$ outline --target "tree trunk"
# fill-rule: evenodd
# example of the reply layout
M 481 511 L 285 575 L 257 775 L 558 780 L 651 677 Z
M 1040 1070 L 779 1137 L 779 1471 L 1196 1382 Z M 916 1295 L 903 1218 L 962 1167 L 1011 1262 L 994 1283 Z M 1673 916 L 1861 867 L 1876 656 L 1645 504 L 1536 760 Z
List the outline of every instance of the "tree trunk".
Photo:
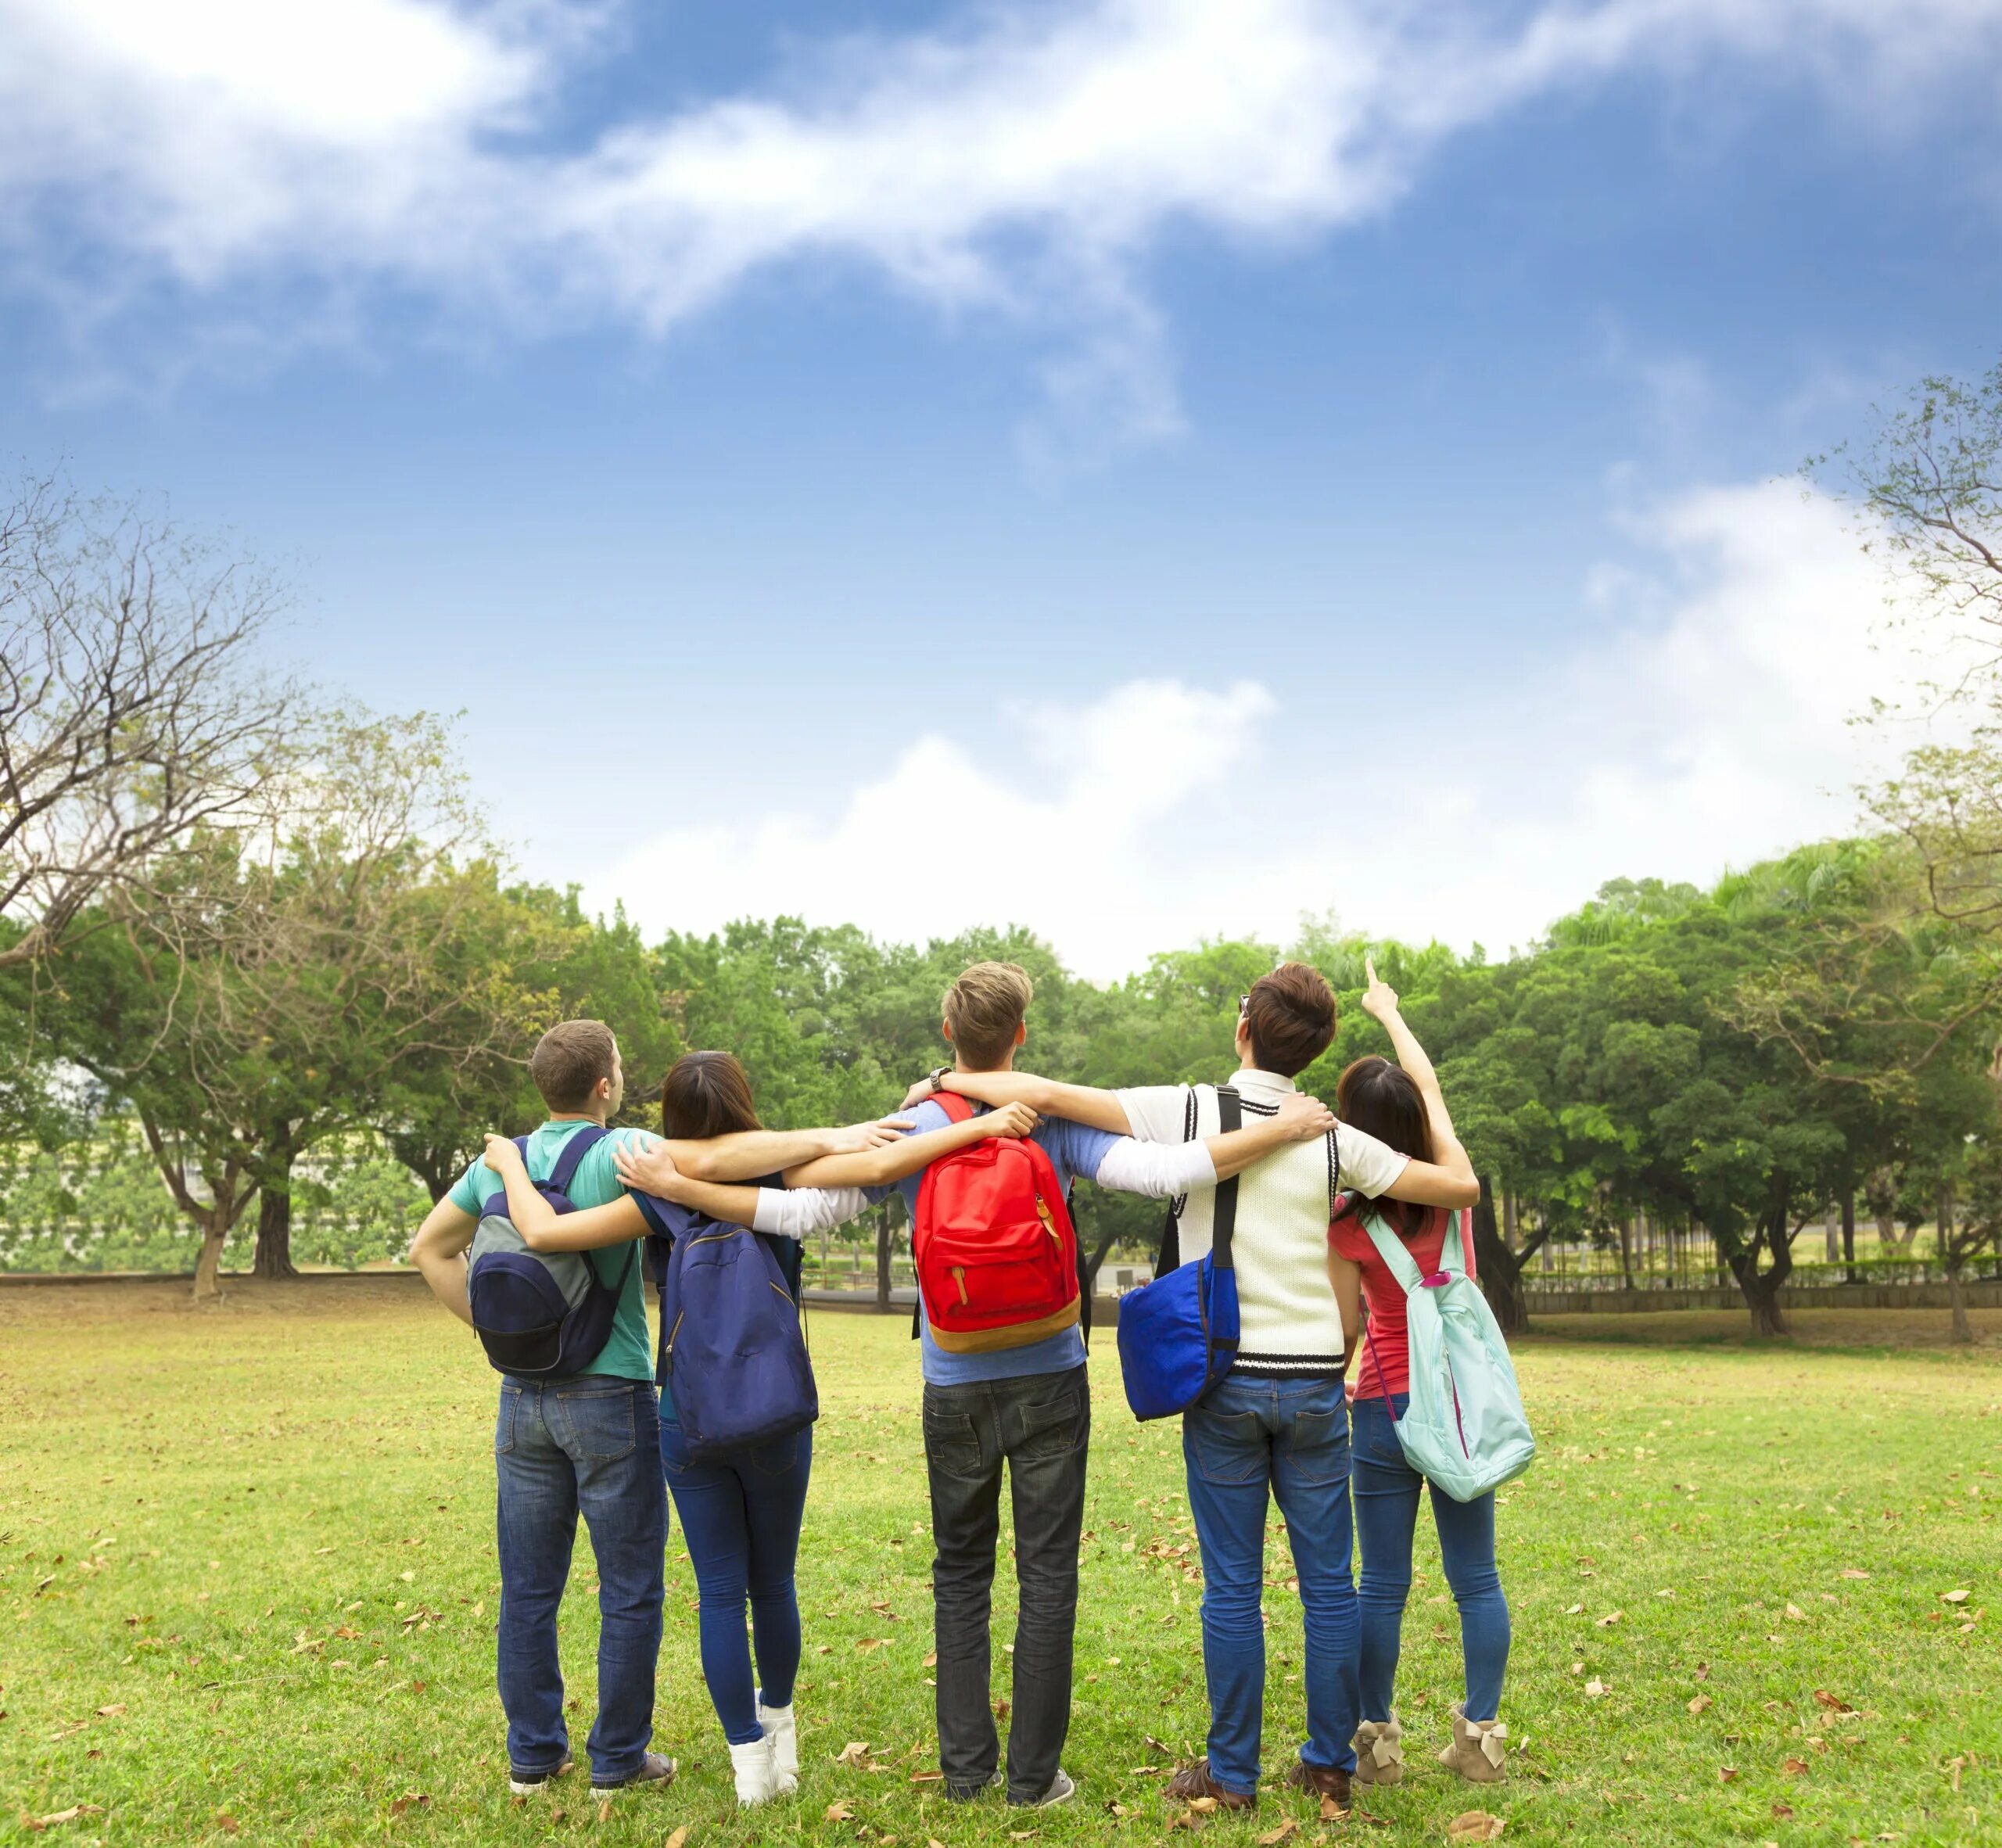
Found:
M 1789 1213 L 1791 1200 L 1790 1182 L 1783 1175 L 1775 1177 L 1768 1218 L 1755 1228 L 1751 1240 L 1731 1258 L 1728 1263 L 1750 1313 L 1753 1333 L 1763 1337 L 1785 1334 L 1788 1327 L 1778 1297 L 1792 1268 Z M 1763 1272 L 1759 1267 L 1762 1247 L 1769 1253 L 1772 1261 Z M 1723 1241 L 1717 1240 L 1720 1256 Z
M 1631 1218 L 1622 1219 L 1620 1226 L 1620 1251 L 1625 1289 L 1631 1293 L 1636 1289 L 1634 1273 L 1634 1229 Z
M 1957 1254 L 1948 1251 L 1942 1257 L 1948 1287 L 1952 1320 L 1950 1339 L 1954 1344 L 1972 1345 L 1975 1337 L 1967 1310 L 1962 1265 Z
M 1846 1267 L 1846 1280 L 1852 1284 L 1860 1280 L 1855 1268 L 1855 1236 L 1856 1227 L 1855 1190 L 1853 1184 L 1846 1186 L 1842 1200 L 1842 1236 L 1843 1261 Z
M 252 1274 L 260 1279 L 282 1280 L 298 1276 L 290 1251 L 292 1195 L 291 1175 L 296 1151 L 288 1138 L 267 1145 L 270 1166 L 262 1179 Z
M 222 1294 L 219 1281 L 220 1261 L 235 1215 L 227 1199 L 217 1199 L 203 1221 L 203 1240 L 198 1256 L 192 1294 L 197 1304 L 219 1301 Z
M 1522 1334 L 1528 1326 L 1527 1305 L 1522 1284 L 1522 1273 L 1530 1252 L 1517 1253 L 1505 1244 L 1498 1229 L 1491 1182 L 1485 1177 L 1482 1178 L 1480 1200 L 1473 1210 L 1473 1225 L 1478 1283 L 1505 1337 Z
M 1840 1260 L 1840 1218 L 1839 1207 L 1832 1203 L 1824 1211 L 1824 1261 L 1832 1265 Z
M 1507 1249 L 1512 1253 L 1519 1252 L 1520 1247 L 1519 1210 L 1518 1197 L 1512 1186 L 1505 1190 L 1503 1197 L 1503 1218 L 1502 1236 Z

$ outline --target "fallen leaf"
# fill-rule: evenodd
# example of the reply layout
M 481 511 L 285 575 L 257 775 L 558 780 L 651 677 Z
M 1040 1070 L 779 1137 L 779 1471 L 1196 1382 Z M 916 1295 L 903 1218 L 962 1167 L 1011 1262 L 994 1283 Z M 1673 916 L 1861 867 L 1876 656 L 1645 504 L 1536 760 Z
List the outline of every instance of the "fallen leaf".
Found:
M 1699 1683 L 1706 1681 L 1710 1675 L 1710 1667 L 1706 1661 L 1698 1664 L 1695 1671 L 1695 1679 Z
M 1961 1588 L 1948 1591 L 1940 1595 L 1943 1601 L 1950 1604 L 1958 1605 L 1965 1602 L 1971 1595 L 1968 1589 Z
M 1840 1573 L 1840 1577 L 1850 1581 L 1867 1581 L 1871 1576 L 1868 1570 L 1851 1567 L 1845 1567 Z
M 1781 1802 L 1774 1802 L 1771 1807 L 1771 1814 L 1774 1819 L 1781 1820 L 1792 1819 L 1796 1813 L 1791 1807 Z
M 1582 1603 L 1574 1603 L 1566 1608 L 1564 1614 L 1570 1616 L 1581 1614 L 1585 1608 Z
M 1806 1613 L 1796 1605 L 1789 1601 L 1785 1608 L 1785 1617 L 1790 1620 L 1802 1621 L 1806 1620 Z
M 689 1825 L 683 1825 L 669 1834 L 663 1845 L 663 1848 L 683 1848 L 689 1835 Z
M 214 1825 L 226 1833 L 235 1834 L 241 1826 L 233 1815 L 226 1811 L 217 1811 L 213 1818 Z
M 1713 1698 L 1706 1694 L 1699 1694 L 1688 1703 L 1688 1710 L 1692 1716 L 1699 1715 L 1713 1704 Z
M 597 1820 L 601 1825 L 609 1821 L 613 1813 L 614 1806 L 612 1799 L 607 1798 L 600 1802 L 597 1812 Z
M 1616 1609 L 1595 1620 L 1595 1627 L 1607 1627 L 1623 1621 L 1623 1612 Z
M 1298 1831 L 1300 1825 L 1297 1819 L 1288 1817 L 1275 1828 L 1257 1838 L 1261 1848 L 1276 1848 L 1276 1845 L 1286 1841 Z
M 910 1774 L 909 1781 L 913 1784 L 921 1784 L 942 1782 L 944 1774 L 941 1771 L 932 1771 Z
M 87 1814 L 97 1814 L 103 1813 L 97 1806 L 80 1803 L 65 1810 L 34 1818 L 24 1818 L 27 1828 L 34 1832 L 71 1822 Z
M 1451 1843 L 1480 1843 L 1498 1839 L 1504 1832 L 1505 1819 L 1484 1810 L 1470 1810 L 1457 1816 L 1447 1825 L 1447 1839 Z
M 1596 1698 L 1602 1696 L 1608 1690 L 1607 1685 L 1598 1678 L 1595 1677 L 1586 1684 L 1584 1692 L 1588 1697 Z
M 414 1570 L 405 1570 L 399 1576 L 403 1582 L 413 1582 L 416 1575 Z
M 1213 1797 L 1202 1796 L 1191 1800 L 1189 1807 L 1191 1811 L 1197 1814 L 1206 1814 L 1214 1812 L 1220 1807 L 1219 1800 Z
M 429 1807 L 432 1800 L 429 1795 L 407 1792 L 393 1800 L 389 1806 L 391 1816 L 400 1816 L 413 1807 L 425 1808 Z
M 1813 1698 L 1817 1704 L 1832 1713 L 1839 1713 L 1852 1712 L 1855 1710 L 1851 1706 L 1826 1689 L 1817 1688 L 1814 1691 Z
M 1720 1767 L 1717 1773 L 1719 1782 L 1727 1783 L 1735 1781 L 1740 1774 L 1735 1767 Z
M 1789 1756 L 1783 1763 L 1782 1770 L 1787 1775 L 1800 1776 L 1806 1774 L 1810 1767 L 1806 1760 L 1796 1756 Z
M 823 1820 L 829 1821 L 845 1821 L 853 1820 L 853 1811 L 851 1805 L 845 1800 L 838 1800 L 829 1806 L 824 1813 Z
M 1330 1796 L 1322 1795 L 1319 1807 L 1319 1819 L 1326 1823 L 1340 1820 L 1349 1814 L 1349 1810 Z
M 95 1710 L 98 1717 L 117 1717 L 124 1714 L 127 1710 L 125 1703 L 120 1703 L 103 1706 Z
M 921 1665 L 927 1669 L 936 1667 L 938 1656 L 935 1649 L 927 1654 Z
M 870 1742 L 866 1741 L 850 1741 L 835 1757 L 833 1762 L 859 1766 L 865 1761 L 870 1749 Z
M 863 1652 L 870 1652 L 884 1646 L 890 1639 L 881 1638 L 870 1638 L 859 1640 L 856 1645 L 857 1650 Z

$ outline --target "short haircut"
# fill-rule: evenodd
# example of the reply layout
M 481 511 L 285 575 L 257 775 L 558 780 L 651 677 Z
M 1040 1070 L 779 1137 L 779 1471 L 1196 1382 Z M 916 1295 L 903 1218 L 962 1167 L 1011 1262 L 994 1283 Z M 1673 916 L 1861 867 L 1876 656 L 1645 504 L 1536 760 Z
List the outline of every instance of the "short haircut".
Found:
M 1301 963 L 1286 963 L 1258 980 L 1249 992 L 1244 1010 L 1254 1063 L 1258 1068 L 1290 1078 L 1313 1063 L 1333 1040 L 1336 1029 L 1336 1001 L 1329 985 L 1319 971 Z
M 970 1068 L 994 1069 L 1004 1063 L 1033 994 L 1033 983 L 1025 971 L 1015 963 L 989 961 L 969 967 L 945 993 L 942 1013 L 955 1049 Z
M 548 1109 L 576 1112 L 588 1106 L 598 1082 L 612 1077 L 617 1060 L 615 1039 L 611 1028 L 601 1021 L 579 1019 L 561 1022 L 547 1031 L 539 1041 L 529 1060 L 529 1074 Z

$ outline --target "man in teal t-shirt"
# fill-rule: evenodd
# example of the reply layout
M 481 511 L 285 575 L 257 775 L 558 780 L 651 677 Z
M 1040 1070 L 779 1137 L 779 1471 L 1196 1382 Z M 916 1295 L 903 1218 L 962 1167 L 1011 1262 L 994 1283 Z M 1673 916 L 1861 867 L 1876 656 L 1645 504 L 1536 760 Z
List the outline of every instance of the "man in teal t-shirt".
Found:
M 582 1374 L 651 1383 L 655 1376 L 641 1265 L 628 1247 L 617 1247 L 584 1253 L 605 1285 L 617 1285 L 622 1269 L 626 1273 L 611 1333 L 599 1355 L 582 1369 Z M 615 1147 L 641 1148 L 658 1139 L 641 1130 L 615 1128 L 585 1153 L 565 1193 L 579 1210 L 612 1204 L 622 1193 L 612 1161 Z M 595 1118 L 552 1116 L 528 1137 L 526 1164 L 532 1180 L 547 1180 L 569 1139 Z M 490 1200 L 504 1194 L 504 1183 L 483 1161 L 475 1161 L 450 1190 L 447 1200 L 476 1223 Z

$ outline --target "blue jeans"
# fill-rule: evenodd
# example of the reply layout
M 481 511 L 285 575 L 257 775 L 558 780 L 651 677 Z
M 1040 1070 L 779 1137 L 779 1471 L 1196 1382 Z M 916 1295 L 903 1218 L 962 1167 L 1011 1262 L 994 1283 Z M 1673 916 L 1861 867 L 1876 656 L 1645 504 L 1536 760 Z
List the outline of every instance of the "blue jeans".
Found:
M 640 1768 L 651 1736 L 656 1666 L 662 1634 L 666 1502 L 649 1442 L 657 1407 L 651 1384 L 608 1376 L 578 1375 L 540 1385 L 504 1380 L 496 1428 L 498 1548 L 502 1586 L 498 1631 L 498 1688 L 508 1722 L 509 1764 L 518 1772 L 553 1771 L 569 1756 L 556 1627 L 580 1510 L 587 1524 L 599 1575 L 598 1711 L 587 1745 L 594 1779 L 621 1779 Z
M 691 1462 L 681 1424 L 665 1413 L 658 1426 L 659 1453 L 665 1478 L 680 1519 L 698 1585 L 700 1648 L 703 1672 L 714 1706 L 731 1744 L 755 1742 L 761 1735 L 744 1616 L 748 1599 L 759 1680 L 766 1706 L 790 1705 L 801 1654 L 801 1629 L 794 1573 L 811 1466 L 812 1427 L 721 1462 Z
M 1411 1584 L 1414 1530 L 1423 1478 L 1406 1462 L 1383 1396 L 1358 1399 L 1353 1408 L 1355 1520 L 1362 1548 L 1360 1675 L 1362 1717 L 1380 1721 L 1390 1717 L 1403 1612 Z M 1491 1720 L 1497 1715 L 1510 1642 L 1510 1617 L 1496 1566 L 1494 1495 L 1463 1504 L 1433 1487 L 1430 1499 L 1446 1577 L 1460 1617 L 1465 1673 L 1465 1713 L 1470 1720 Z M 1408 1394 L 1390 1395 L 1395 1416 L 1403 1416 Z
M 1349 1496 L 1349 1433 L 1345 1394 L 1340 1381 L 1267 1380 L 1232 1374 L 1182 1417 L 1189 1500 L 1202 1553 L 1205 1584 L 1202 1604 L 1204 1659 L 1211 1714 L 1207 1745 L 1210 1772 L 1218 1783 L 1232 1792 L 1254 1793 L 1258 1785 L 1265 1677 L 1265 1642 L 1261 1609 L 1268 1490 L 1284 1516 L 1304 1611 L 1308 1737 L 1300 1756 L 1311 1765 L 1352 1771 L 1357 1716 L 1357 1620 Z

